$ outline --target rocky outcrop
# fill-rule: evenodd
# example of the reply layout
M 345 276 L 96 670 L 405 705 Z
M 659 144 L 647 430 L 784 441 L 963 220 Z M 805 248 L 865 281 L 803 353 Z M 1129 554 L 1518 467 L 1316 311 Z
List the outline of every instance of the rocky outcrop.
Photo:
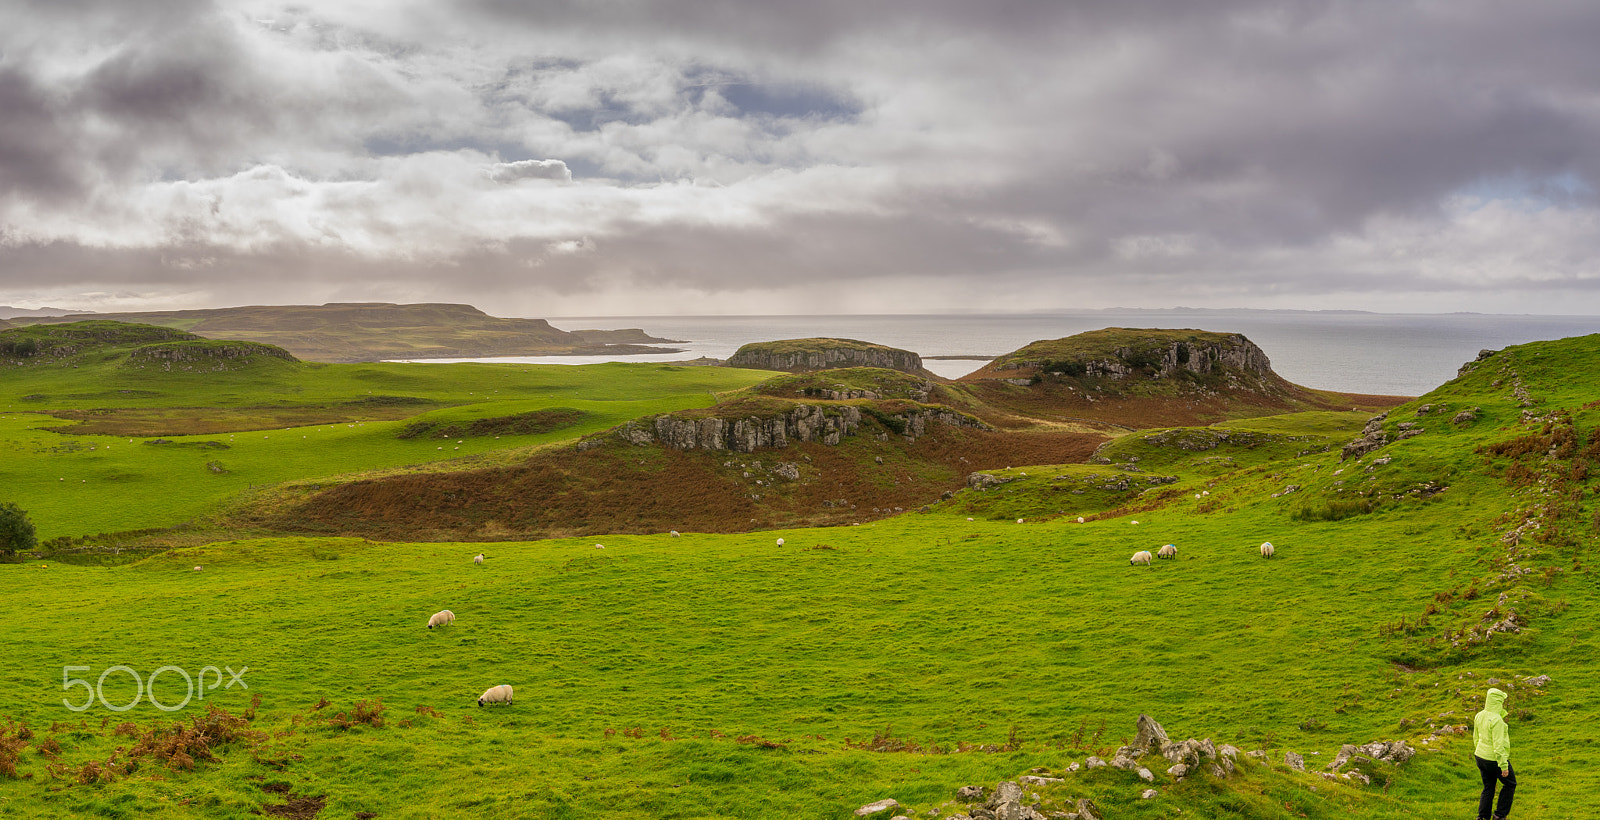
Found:
M 229 370 L 266 359 L 273 359 L 291 362 L 299 361 L 291 354 L 282 348 L 271 345 L 251 342 L 218 342 L 198 340 L 194 341 L 181 341 L 142 346 L 131 351 L 122 367 L 141 369 L 151 367 L 167 371 L 216 371 Z
M 878 367 L 919 374 L 923 372 L 920 356 L 910 351 L 848 339 L 816 338 L 746 344 L 726 361 L 729 367 L 795 372 L 854 367 Z
M 794 442 L 817 442 L 836 447 L 844 437 L 856 434 L 862 423 L 864 414 L 860 407 L 849 405 L 825 407 L 800 404 L 782 415 L 763 417 L 726 418 L 718 417 L 688 418 L 666 415 L 631 421 L 615 429 L 616 436 L 639 447 L 655 443 L 674 450 L 728 450 L 747 453 L 760 449 L 783 448 Z M 930 424 L 987 429 L 987 424 L 943 407 L 924 407 L 893 414 L 875 412 L 871 415 L 911 441 L 926 433 Z M 581 441 L 578 449 L 589 449 L 604 442 L 602 436 Z
M 1358 458 L 1383 447 L 1388 443 L 1387 435 L 1383 428 L 1383 423 L 1387 418 L 1388 414 L 1384 413 L 1369 419 L 1363 430 L 1362 435 L 1344 446 L 1341 452 L 1341 461 L 1353 458 Z
M 1198 375 L 1208 375 L 1229 369 L 1260 376 L 1272 375 L 1270 362 L 1265 352 L 1241 334 L 1208 334 L 1192 338 L 1170 339 L 1153 339 L 1142 345 L 1119 345 L 1100 355 L 1080 355 L 1058 358 L 1049 355 L 1046 348 L 1040 348 L 1037 355 L 1030 352 L 1031 345 L 998 360 L 990 367 L 998 378 L 1000 372 L 1011 370 L 1034 370 L 1056 376 L 1087 376 L 1126 378 L 1139 373 L 1147 373 L 1153 378 L 1171 378 L 1185 372 Z

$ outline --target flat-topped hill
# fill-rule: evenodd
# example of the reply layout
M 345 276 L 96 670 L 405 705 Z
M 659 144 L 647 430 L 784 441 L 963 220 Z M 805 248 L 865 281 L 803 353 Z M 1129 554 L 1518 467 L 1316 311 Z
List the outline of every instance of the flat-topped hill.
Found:
M 911 373 L 924 374 L 920 356 L 910 351 L 852 339 L 830 338 L 805 338 L 753 343 L 742 346 L 726 363 L 732 367 L 797 372 L 803 372 L 835 368 L 866 367 L 886 368 Z
M 1305 410 L 1381 409 L 1401 403 L 1406 397 L 1358 395 L 1315 390 L 1288 382 L 1273 371 L 1266 353 L 1243 335 L 1196 330 L 1108 328 L 1059 339 L 1038 341 L 1000 357 L 958 381 L 987 403 L 1025 414 L 1100 420 L 1131 428 L 1208 423 L 1230 418 Z
M 543 319 L 495 318 L 470 305 L 452 304 L 331 303 L 322 305 L 252 306 L 228 308 L 96 315 L 96 319 L 143 323 L 184 330 L 206 338 L 250 341 L 276 345 L 307 361 L 348 362 L 412 358 L 457 358 L 609 352 L 670 352 L 674 349 L 606 344 L 624 336 L 621 332 L 594 337 L 558 330 Z M 32 317 L 13 320 L 13 324 L 52 324 L 72 321 L 79 317 Z M 628 342 L 656 341 L 640 335 L 626 334 Z

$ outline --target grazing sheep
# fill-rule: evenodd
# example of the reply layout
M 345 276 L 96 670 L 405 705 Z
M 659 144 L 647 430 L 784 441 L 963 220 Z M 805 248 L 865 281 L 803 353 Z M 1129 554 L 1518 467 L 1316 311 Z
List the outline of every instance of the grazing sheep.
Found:
M 1157 550 L 1157 557 L 1164 559 L 1175 559 L 1177 550 L 1174 544 L 1166 544 Z
M 1080 516 L 1078 517 L 1077 518 L 1077 523 L 1085 523 L 1085 521 L 1084 517 Z
M 480 707 L 492 703 L 503 703 L 511 706 L 513 698 L 513 689 L 510 685 L 502 684 L 490 688 L 481 695 L 477 702 Z
M 479 554 L 474 557 L 473 562 L 476 564 L 481 565 L 484 561 L 485 556 L 483 554 Z
M 455 621 L 455 616 L 453 612 L 449 610 L 443 610 L 431 616 L 428 621 L 428 628 L 431 629 L 451 624 Z
M 680 533 L 674 530 L 669 532 L 670 537 L 674 537 L 675 538 L 680 537 Z
M 1016 523 L 1020 524 L 1024 523 L 1024 519 L 1022 518 L 1017 518 Z
M 1273 557 L 1275 550 L 1274 546 L 1269 542 L 1264 542 L 1260 547 L 1260 553 L 1263 558 L 1269 558 Z
M 1152 554 L 1147 550 L 1142 550 L 1135 553 L 1130 560 L 1130 565 L 1139 564 L 1150 565 L 1152 561 Z
M 595 549 L 605 549 L 604 545 L 597 543 L 594 546 Z
M 195 566 L 192 571 L 197 572 L 199 572 L 203 570 L 203 566 Z
M 783 538 L 780 537 L 776 539 L 776 546 L 782 546 L 786 543 Z

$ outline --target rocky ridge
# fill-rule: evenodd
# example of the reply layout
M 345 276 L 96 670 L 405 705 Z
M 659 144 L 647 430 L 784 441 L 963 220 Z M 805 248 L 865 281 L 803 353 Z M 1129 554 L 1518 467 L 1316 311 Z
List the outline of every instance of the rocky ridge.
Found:
M 869 406 L 866 413 L 857 405 L 822 406 L 799 404 L 778 415 L 731 418 L 716 416 L 693 418 L 664 415 L 627 422 L 611 431 L 579 441 L 578 450 L 585 450 L 599 446 L 612 436 L 637 446 L 656 444 L 673 450 L 729 450 L 748 454 L 758 449 L 781 449 L 793 442 L 820 442 L 828 446 L 837 446 L 844 437 L 858 434 L 865 416 L 871 416 L 911 442 L 928 431 L 930 423 L 987 430 L 987 425 L 973 418 L 939 406 L 921 406 L 896 413 L 885 413 Z

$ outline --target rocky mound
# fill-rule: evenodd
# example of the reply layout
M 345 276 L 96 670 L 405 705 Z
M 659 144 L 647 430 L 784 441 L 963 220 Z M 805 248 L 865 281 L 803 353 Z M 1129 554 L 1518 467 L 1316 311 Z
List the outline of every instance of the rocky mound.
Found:
M 1305 410 L 1387 408 L 1404 402 L 1404 397 L 1368 396 L 1318 391 L 1292 384 L 1275 373 L 1265 352 L 1241 334 L 1193 330 L 1107 328 L 1061 339 L 1038 341 L 1003 356 L 958 381 L 984 402 L 1025 416 L 1107 422 L 1131 429 L 1165 426 L 1198 426 L 1230 418 Z
M 140 346 L 131 351 L 122 366 L 131 369 L 158 369 L 166 371 L 198 372 L 232 370 L 266 361 L 299 362 L 296 358 L 286 350 L 272 345 L 250 342 L 195 339 Z
M 868 367 L 883 368 L 923 375 L 921 357 L 909 351 L 856 340 L 832 338 L 807 338 L 754 343 L 742 346 L 726 363 L 731 367 L 796 372 L 804 372 L 836 368 Z
M 201 337 L 180 330 L 150 325 L 101 320 L 92 320 L 63 324 L 13 328 L 0 331 L 0 358 L 10 359 L 19 364 L 47 365 L 62 364 L 83 354 L 110 348 L 129 347 L 159 343 L 198 341 Z
M 1030 382 L 1047 379 L 1164 379 L 1226 375 L 1269 377 L 1273 375 L 1267 354 L 1241 334 L 1210 332 L 1190 329 L 1180 330 L 1109 328 L 1055 340 L 1037 341 L 1011 353 L 998 357 L 966 379 L 1006 379 Z

